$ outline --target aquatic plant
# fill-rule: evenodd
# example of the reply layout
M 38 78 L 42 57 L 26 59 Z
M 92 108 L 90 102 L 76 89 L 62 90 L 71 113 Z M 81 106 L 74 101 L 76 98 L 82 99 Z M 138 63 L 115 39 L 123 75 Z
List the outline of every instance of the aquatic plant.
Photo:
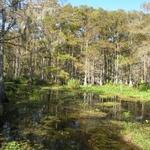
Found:
M 21 150 L 21 146 L 18 142 L 14 141 L 7 143 L 6 146 L 4 146 L 3 150 Z
M 123 113 L 124 120 L 129 121 L 131 118 L 131 113 L 128 111 L 124 112 Z
M 9 142 L 5 144 L 4 145 L 2 148 L 2 150 L 34 150 L 38 148 L 33 148 L 30 144 L 29 142 L 19 141 L 12 141 L 10 142 Z

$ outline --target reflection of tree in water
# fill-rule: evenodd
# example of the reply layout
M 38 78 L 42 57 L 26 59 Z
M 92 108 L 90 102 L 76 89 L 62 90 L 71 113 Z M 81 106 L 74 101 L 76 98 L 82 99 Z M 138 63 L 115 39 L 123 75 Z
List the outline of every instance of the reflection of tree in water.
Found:
M 124 102 L 115 98 L 103 98 L 98 95 L 91 93 L 86 93 L 82 94 L 71 92 L 57 91 L 51 90 L 48 92 L 41 92 L 43 93 L 38 95 L 39 91 L 32 91 L 32 93 L 21 97 L 22 101 L 18 102 L 15 104 L 11 105 L 6 114 L 3 126 L 3 131 L 0 132 L 3 134 L 4 142 L 12 140 L 27 141 L 28 139 L 33 148 L 38 149 L 66 150 L 67 149 L 79 150 L 104 149 L 119 149 L 124 147 L 124 146 L 130 149 L 134 148 L 135 146 L 125 142 L 121 137 L 120 133 L 122 129 L 118 125 L 111 122 L 111 119 L 119 119 L 120 121 L 122 111 L 129 111 L 133 110 L 132 114 L 136 114 L 136 110 L 135 106 L 141 109 L 141 114 L 144 115 L 145 108 L 143 104 L 139 104 Z M 90 118 L 85 116 L 81 117 L 81 113 L 88 113 L 92 116 Z M 107 115 L 104 117 L 95 115 L 102 112 L 106 112 Z

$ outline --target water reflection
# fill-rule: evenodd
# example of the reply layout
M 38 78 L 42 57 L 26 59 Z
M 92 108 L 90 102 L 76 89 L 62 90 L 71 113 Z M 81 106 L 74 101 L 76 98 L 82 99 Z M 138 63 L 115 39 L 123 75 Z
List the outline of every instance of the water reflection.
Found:
M 16 104 L 10 104 L 7 109 L 8 110 L 5 114 L 2 127 L 0 138 L 2 139 L 2 143 L 6 143 L 13 140 L 23 141 L 27 141 L 31 144 L 33 149 L 66 150 L 75 150 L 110 149 L 117 149 L 119 150 L 126 145 L 129 149 L 136 146 L 129 145 L 123 141 L 120 137 L 120 128 L 110 122 L 110 120 L 115 120 L 135 122 L 138 121 L 142 122 L 150 119 L 150 102 L 145 103 L 125 101 L 122 100 L 117 97 L 106 98 L 92 93 L 82 93 L 76 92 L 56 91 L 52 90 L 47 92 L 45 92 L 37 96 L 36 93 L 29 95 L 25 95 L 24 100 L 19 102 L 17 100 Z M 97 145 L 96 141 L 99 141 Z M 95 142 L 92 140 L 95 139 Z M 35 146 L 40 145 L 37 147 Z

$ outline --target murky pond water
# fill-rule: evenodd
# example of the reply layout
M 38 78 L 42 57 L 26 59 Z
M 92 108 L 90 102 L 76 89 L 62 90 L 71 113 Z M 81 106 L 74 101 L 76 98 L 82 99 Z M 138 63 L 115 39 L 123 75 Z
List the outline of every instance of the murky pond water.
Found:
M 120 121 L 134 122 L 138 122 L 142 123 L 150 119 L 150 103 L 148 102 L 143 103 L 137 102 L 124 101 L 116 97 L 106 98 L 90 93 L 71 92 L 50 90 L 41 93 L 37 92 L 30 94 L 30 92 L 25 94 L 21 93 L 22 98 L 15 97 L 15 101 L 6 106 L 6 110 L 3 118 L 1 122 L 0 139 L 1 147 L 6 143 L 10 141 L 19 141 L 28 143 L 31 149 L 40 150 L 106 150 L 131 150 L 138 149 L 136 146 L 123 140 L 120 133 L 122 127 L 112 122 L 113 120 Z

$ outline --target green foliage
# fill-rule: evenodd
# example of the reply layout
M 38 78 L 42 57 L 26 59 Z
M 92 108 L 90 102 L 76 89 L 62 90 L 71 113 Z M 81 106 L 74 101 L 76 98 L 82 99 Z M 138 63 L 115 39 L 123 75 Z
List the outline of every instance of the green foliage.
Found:
M 150 127 L 149 129 L 149 124 L 132 123 L 127 122 L 129 123 L 123 123 L 124 128 L 123 135 L 127 135 L 126 136 L 131 138 L 132 142 L 137 145 L 142 149 L 145 150 L 149 150 L 150 141 L 149 138 L 149 133 Z
M 6 81 L 13 82 L 15 84 L 27 84 L 28 80 L 27 78 L 21 77 L 16 77 L 18 78 L 14 78 Z
M 35 79 L 33 82 L 34 85 L 42 85 L 40 86 L 44 85 L 47 85 L 48 84 L 47 81 L 40 79 Z
M 4 146 L 2 149 L 3 150 L 34 150 L 34 148 L 32 148 L 30 144 L 27 142 L 20 142 L 16 141 L 12 141 L 10 142 L 9 142 L 5 145 Z
M 49 136 L 61 138 L 65 132 L 58 130 L 51 128 L 54 124 L 51 117 L 48 121 L 45 109 L 45 103 L 43 103 L 47 94 L 45 93 L 42 98 L 41 91 L 46 93 L 49 87 L 44 87 L 40 92 L 38 86 L 49 86 L 49 83 L 58 85 L 67 83 L 67 86 L 53 86 L 48 94 L 49 107 L 53 107 L 58 106 L 58 111 L 54 110 L 57 114 L 55 116 L 59 117 L 59 107 L 66 106 L 62 110 L 66 114 L 60 118 L 67 118 L 70 112 L 76 111 L 78 117 L 80 112 L 80 117 L 86 118 L 90 116 L 93 123 L 95 117 L 104 117 L 108 115 L 98 110 L 102 107 L 111 110 L 113 108 L 117 109 L 121 104 L 117 102 L 107 102 L 101 103 L 92 110 L 89 110 L 89 106 L 85 111 L 81 107 L 75 108 L 76 92 L 86 92 L 97 93 L 105 99 L 105 97 L 123 98 L 125 100 L 150 100 L 150 86 L 146 81 L 139 84 L 138 89 L 119 84 L 114 86 L 114 83 L 121 81 L 121 83 L 138 82 L 143 78 L 147 77 L 147 81 L 149 81 L 149 56 L 150 52 L 149 47 L 149 37 L 147 34 L 149 30 L 149 19 L 150 15 L 138 12 L 126 12 L 121 10 L 115 11 L 107 11 L 100 9 L 91 8 L 87 6 L 76 7 L 59 5 L 55 0 L 47 0 L 43 1 L 38 1 L 35 8 L 34 3 L 29 3 L 27 8 L 19 11 L 23 17 L 18 17 L 17 22 L 19 30 L 8 31 L 7 37 L 3 39 L 5 44 L 4 51 L 4 63 L 1 58 L 1 63 L 4 68 L 0 68 L 0 70 L 4 70 L 4 75 L 6 79 L 11 78 L 10 84 L 6 84 L 5 88 L 7 92 L 7 96 L 10 97 L 11 102 L 16 99 L 17 115 L 21 110 L 21 115 L 26 115 L 24 123 L 32 123 L 31 118 L 38 121 L 29 131 L 26 137 L 34 135 L 38 140 L 44 137 L 44 144 L 46 144 L 46 134 L 52 140 Z M 106 146 L 114 145 L 113 149 L 117 149 L 119 144 L 115 142 L 120 138 L 117 133 L 118 127 L 116 124 L 113 128 L 104 128 L 104 126 L 100 126 L 91 131 L 91 144 L 99 145 L 94 149 L 110 149 Z M 144 141 L 149 138 L 146 131 L 144 135 L 138 134 L 139 130 L 142 133 L 144 129 L 139 125 L 136 129 L 135 125 L 128 126 L 133 118 L 131 111 L 123 110 L 122 115 L 124 120 L 129 122 L 126 128 L 132 132 L 136 143 L 141 145 L 142 141 L 146 147 L 142 146 L 143 149 L 148 149 L 149 142 Z M 4 150 L 30 150 L 28 143 L 13 141 L 5 145 Z M 54 94 L 53 90 L 69 91 L 69 94 L 59 97 L 59 93 Z M 29 122 L 26 117 L 28 114 L 23 112 L 29 110 L 29 105 L 34 110 L 29 115 Z M 80 80 L 91 85 L 80 89 Z M 4 23 L 9 24 L 9 17 L 6 8 L 6 15 Z M 92 85 L 100 82 L 109 84 L 102 86 L 94 86 Z M 19 123 L 21 127 L 21 132 L 23 135 L 23 127 L 20 119 Z M 30 81 L 36 89 L 32 91 Z M 35 111 L 38 119 L 32 117 Z M 145 120 L 145 124 L 149 125 L 149 120 Z M 11 44 L 4 40 L 6 39 L 11 40 Z M 66 97 L 65 101 L 61 100 L 63 96 Z M 35 106 L 43 108 L 36 110 Z M 73 105 L 66 107 L 69 102 Z M 21 108 L 23 102 L 26 107 Z M 44 115 L 47 118 L 42 122 Z M 79 123 L 81 125 L 86 121 L 85 120 Z M 87 131 L 90 126 L 87 122 Z M 145 109 L 148 104 L 143 104 Z M 86 100 L 82 106 L 86 106 Z M 13 111 L 13 105 L 9 112 Z M 24 35 L 20 37 L 20 30 L 22 34 Z M 66 132 L 67 137 L 71 135 Z M 42 130 L 37 130 L 39 126 Z M 4 77 L 2 73 L 0 78 Z M 39 149 L 38 145 L 35 149 Z M 1 85 L 0 89 L 4 88 Z M 57 95 L 56 100 L 54 95 Z M 33 146 L 35 141 L 33 139 Z M 96 126 L 98 121 L 95 122 Z M 44 7 L 38 7 L 38 5 Z M 19 27 L 19 21 L 21 25 Z M 20 47 L 14 47 L 15 45 Z M 78 80 L 71 78 L 77 78 Z M 36 130 L 34 129 L 36 124 Z M 1 107 L 1 112 L 3 111 Z M 58 127 L 59 130 L 59 122 Z
M 16 84 L 13 83 L 15 82 L 6 82 L 5 85 L 6 91 L 12 91 L 13 92 L 17 90 L 18 85 Z
M 75 61 L 75 58 L 72 56 L 68 54 L 59 54 L 57 58 L 61 61 L 64 62 L 64 61 L 68 61 L 72 60 Z
M 150 89 L 150 84 L 143 81 L 139 84 L 138 89 L 141 91 L 146 91 Z
M 65 70 L 61 70 L 59 75 L 60 79 L 64 81 L 65 83 L 69 78 L 69 73 L 64 71 Z
M 131 118 L 131 113 L 128 111 L 124 112 L 123 113 L 124 120 L 129 121 Z
M 132 63 L 132 62 L 129 57 L 119 56 L 119 65 L 121 66 L 122 65 L 126 65 Z
M 24 48 L 16 49 L 9 44 L 6 44 L 5 53 L 5 58 L 4 71 L 6 78 L 13 78 L 13 76 L 22 76 L 30 78 L 30 76 L 40 78 L 43 73 L 47 81 L 53 83 L 58 82 L 55 84 L 63 83 L 64 85 L 69 78 L 77 78 L 81 81 L 85 80 L 83 73 L 88 73 L 88 79 L 95 79 L 94 83 L 96 84 L 100 81 L 107 83 L 110 81 L 115 82 L 120 80 L 125 83 L 132 76 L 132 81 L 139 81 L 143 75 L 143 72 L 139 73 L 143 64 L 143 58 L 148 58 L 145 60 L 145 64 L 148 64 L 149 49 L 149 39 L 147 33 L 149 30 L 149 15 L 145 15 L 140 12 L 131 12 L 127 13 L 123 10 L 113 11 L 108 11 L 101 9 L 96 9 L 86 6 L 76 7 L 70 6 L 72 5 L 61 6 L 55 1 L 52 5 L 51 1 L 45 1 L 39 1 L 38 5 L 42 5 L 41 16 L 39 16 L 38 9 L 33 14 L 34 2 L 30 3 L 28 8 L 24 13 L 24 18 L 28 18 L 27 20 L 17 20 L 20 24 L 21 31 L 23 32 L 25 38 L 18 36 L 18 40 L 12 39 L 14 43 L 17 42 L 16 45 L 23 45 Z M 17 84 L 25 83 L 21 78 L 13 80 Z M 51 11 L 46 8 L 50 5 L 56 11 Z M 88 80 L 88 84 L 93 84 L 93 80 Z M 150 65 L 145 65 L 147 71 Z M 14 34 L 18 35 L 17 31 L 14 31 Z M 41 30 L 42 30 L 46 33 L 42 34 Z M 148 70 L 145 75 L 149 74 Z M 32 15 L 28 15 L 29 11 Z M 40 18 L 42 19 L 39 25 Z M 25 27 L 25 32 L 22 28 Z M 136 76 L 133 75 L 136 71 Z M 34 83 L 39 85 L 40 83 Z M 26 26 L 26 21 L 28 25 Z
M 67 87 L 70 89 L 79 89 L 80 87 L 80 81 L 75 79 L 70 79 L 67 84 Z
M 21 146 L 18 142 L 14 141 L 8 143 L 7 144 L 4 148 L 3 150 L 21 150 Z
M 82 86 L 82 90 L 86 92 L 93 92 L 98 94 L 105 95 L 109 97 L 110 96 L 117 96 L 124 99 L 133 100 L 137 100 L 138 97 L 138 100 L 145 101 L 149 101 L 150 99 L 150 94 L 149 90 L 145 91 L 142 91 L 136 88 L 130 87 L 126 85 L 123 85 L 119 84 L 121 85 L 117 84 L 119 85 L 111 84 L 106 84 L 108 85 L 98 86 Z

